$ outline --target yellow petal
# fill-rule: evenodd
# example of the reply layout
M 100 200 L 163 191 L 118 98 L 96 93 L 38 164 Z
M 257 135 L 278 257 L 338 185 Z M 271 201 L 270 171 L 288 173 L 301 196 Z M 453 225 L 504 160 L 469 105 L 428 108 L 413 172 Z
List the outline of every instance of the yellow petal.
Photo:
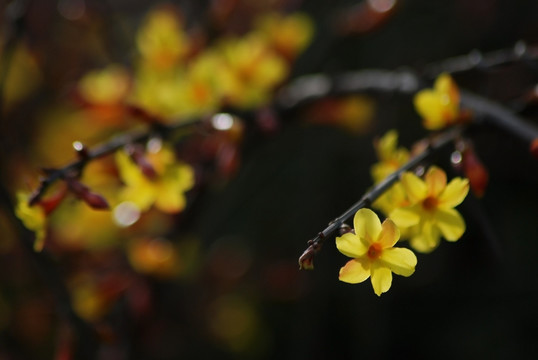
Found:
M 446 240 L 451 241 L 455 241 L 459 239 L 466 230 L 465 223 L 463 219 L 457 210 L 453 209 L 438 209 L 435 215 L 436 223 L 437 226 Z
M 175 186 L 167 186 L 160 186 L 158 191 L 156 193 L 155 203 L 155 207 L 162 211 L 166 213 L 175 213 L 179 212 L 184 209 L 186 205 L 186 201 L 185 197 L 182 192 L 178 190 Z
M 377 240 L 378 243 L 380 243 L 383 249 L 392 248 L 400 238 L 400 232 L 398 228 L 395 224 L 391 219 L 386 219 L 382 224 L 382 229 L 379 237 Z
M 417 259 L 415 255 L 411 250 L 404 248 L 391 248 L 389 249 L 385 249 L 380 256 L 380 260 L 390 268 L 390 270 L 396 274 L 404 276 L 409 276 L 413 274 L 417 263 Z
M 383 293 L 388 291 L 390 289 L 392 281 L 392 272 L 388 267 L 380 266 L 377 264 L 372 266 L 371 273 L 371 282 L 375 293 L 379 296 Z
M 141 171 L 138 167 L 130 158 L 125 151 L 121 150 L 116 152 L 115 158 L 121 180 L 126 184 L 132 186 L 136 186 L 142 181 L 144 176 Z
M 339 237 L 336 238 L 336 245 L 338 250 L 343 254 L 349 257 L 356 258 L 360 257 L 366 253 L 369 248 L 363 244 L 360 240 L 358 236 L 352 233 L 347 233 Z
M 432 251 L 439 245 L 440 239 L 440 235 L 438 229 L 429 222 L 425 222 L 421 227 L 419 232 L 414 236 L 410 240 L 410 245 L 417 251 L 423 253 L 428 253 Z
M 414 174 L 410 172 L 404 172 L 401 177 L 401 182 L 411 203 L 416 203 L 426 198 L 427 196 L 427 188 L 426 183 Z
M 151 182 L 148 181 L 140 183 L 138 186 L 128 186 L 123 189 L 121 193 L 121 199 L 125 201 L 129 201 L 133 203 L 143 212 L 148 210 L 153 204 L 155 200 L 156 196 L 155 186 Z
M 420 219 L 419 205 L 415 205 L 408 207 L 398 208 L 392 211 L 389 216 L 399 228 L 404 228 L 408 227 L 413 226 L 419 223 Z
M 443 119 L 443 110 L 446 105 L 446 101 L 443 101 L 442 96 L 435 92 L 430 90 L 421 90 L 414 98 L 414 102 L 415 108 L 423 120 L 424 127 L 429 130 L 436 130 L 443 127 L 447 124 Z
M 468 193 L 469 189 L 469 183 L 468 179 L 458 177 L 451 180 L 439 197 L 439 205 L 443 207 L 447 207 L 449 208 L 454 207 L 460 204 L 464 199 Z
M 382 229 L 380 221 L 378 217 L 372 210 L 365 208 L 358 210 L 354 217 L 354 224 L 355 232 L 363 242 L 364 240 L 366 246 L 374 242 L 378 239 Z
M 396 130 L 393 129 L 384 134 L 375 145 L 377 155 L 380 160 L 390 160 L 397 146 L 398 134 Z
M 339 276 L 339 280 L 345 282 L 353 284 L 362 282 L 366 280 L 370 275 L 370 265 L 368 261 L 360 259 L 353 259 L 348 261 L 345 266 L 340 269 Z
M 43 250 L 45 242 L 46 236 L 46 232 L 44 228 L 40 228 L 42 229 L 37 230 L 35 236 L 36 236 L 34 242 L 34 251 L 39 252 Z
M 435 166 L 431 166 L 425 176 L 425 181 L 428 188 L 428 195 L 436 197 L 444 190 L 447 184 L 447 180 L 446 173 L 442 170 Z
M 442 73 L 436 80 L 434 86 L 436 91 L 443 94 L 447 95 L 450 103 L 455 103 L 453 104 L 459 105 L 459 91 L 457 86 L 451 76 L 446 73 Z

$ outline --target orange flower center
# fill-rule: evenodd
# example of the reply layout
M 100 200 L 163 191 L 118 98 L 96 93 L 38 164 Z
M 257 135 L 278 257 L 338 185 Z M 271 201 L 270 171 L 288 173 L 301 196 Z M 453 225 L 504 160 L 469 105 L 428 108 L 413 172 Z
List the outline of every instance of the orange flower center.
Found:
M 435 210 L 438 204 L 438 199 L 432 196 L 430 196 L 423 200 L 422 205 L 424 209 L 428 211 L 432 211 Z
M 377 243 L 372 243 L 374 244 L 371 244 L 367 252 L 367 256 L 372 260 L 374 260 L 378 258 L 381 255 L 382 251 L 381 245 Z

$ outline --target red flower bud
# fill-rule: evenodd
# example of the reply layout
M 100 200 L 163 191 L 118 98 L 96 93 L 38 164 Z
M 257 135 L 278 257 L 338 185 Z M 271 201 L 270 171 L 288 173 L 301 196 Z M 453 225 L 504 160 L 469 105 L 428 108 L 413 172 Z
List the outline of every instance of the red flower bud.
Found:
M 465 175 L 469 180 L 471 189 L 477 197 L 482 197 L 489 181 L 489 174 L 487 170 L 478 157 L 471 146 L 467 146 L 462 155 L 462 168 Z
M 71 192 L 80 199 L 87 203 L 91 207 L 94 209 L 109 209 L 109 205 L 104 197 L 91 191 L 88 187 L 84 185 L 76 179 L 71 177 L 67 177 L 66 181 Z
M 530 151 L 533 156 L 538 159 L 538 137 L 531 142 L 530 149 Z
M 132 145 L 128 145 L 126 148 L 127 153 L 140 169 L 143 174 L 149 179 L 152 180 L 156 178 L 157 174 L 154 168 L 150 163 L 147 158 L 143 149 L 139 146 Z

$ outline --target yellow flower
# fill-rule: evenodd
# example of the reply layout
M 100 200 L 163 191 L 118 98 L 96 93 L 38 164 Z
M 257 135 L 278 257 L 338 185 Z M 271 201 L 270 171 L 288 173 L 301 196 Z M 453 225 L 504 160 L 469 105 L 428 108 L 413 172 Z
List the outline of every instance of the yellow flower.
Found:
M 30 206 L 28 203 L 29 195 L 23 192 L 19 192 L 17 195 L 17 203 L 15 211 L 16 216 L 21 220 L 26 228 L 35 232 L 34 251 L 41 251 L 43 248 L 46 235 L 47 218 L 44 210 L 41 206 L 37 205 Z
M 181 267 L 181 263 L 178 251 L 170 241 L 163 239 L 138 238 L 130 241 L 127 251 L 128 259 L 135 270 L 141 273 L 153 275 L 162 278 L 171 278 L 179 274 Z
M 390 289 L 392 281 L 392 273 L 408 277 L 414 273 L 417 259 L 411 250 L 403 248 L 393 248 L 400 236 L 399 230 L 391 219 L 386 219 L 382 224 L 376 214 L 368 209 L 361 209 L 355 214 L 354 221 L 355 234 L 350 232 L 336 238 L 336 245 L 339 251 L 345 255 L 352 258 L 345 266 L 340 269 L 339 280 L 350 283 L 360 283 L 371 277 L 371 282 L 375 293 L 379 296 Z
M 188 50 L 188 45 L 186 36 L 184 33 L 180 19 L 174 11 L 168 8 L 162 8 L 150 12 L 141 28 L 137 34 L 136 40 L 138 48 L 143 58 L 149 65 L 157 70 L 166 70 L 176 65 L 186 54 Z
M 298 13 L 287 16 L 276 13 L 270 13 L 260 18 L 257 22 L 256 27 L 260 34 L 265 37 L 274 48 L 287 59 L 292 59 L 309 44 L 314 32 L 312 21 L 307 15 Z
M 265 39 L 254 34 L 251 34 L 240 39 L 228 39 L 222 42 L 219 53 L 222 57 L 232 76 L 228 79 L 229 83 L 224 95 L 229 102 L 234 105 L 245 108 L 251 108 L 265 103 L 269 100 L 272 90 L 288 75 L 289 67 L 282 57 L 272 50 Z
M 388 176 L 396 171 L 408 161 L 410 156 L 409 151 L 402 147 L 397 147 L 398 138 L 398 134 L 396 130 L 390 130 L 378 140 L 374 144 L 379 162 L 373 165 L 371 169 L 371 174 L 375 183 L 379 183 Z M 380 196 L 373 204 L 376 209 L 380 209 L 387 216 L 396 208 L 408 205 L 408 201 L 404 190 L 401 184 L 397 182 L 387 191 Z
M 130 78 L 126 69 L 118 65 L 112 65 L 100 70 L 95 70 L 88 73 L 80 80 L 77 87 L 80 94 L 85 100 L 91 104 L 98 105 L 112 105 L 121 103 L 128 93 L 130 85 Z
M 460 204 L 466 196 L 469 190 L 469 183 L 467 179 L 455 178 L 447 185 L 447 180 L 445 172 L 437 167 L 433 166 L 426 173 L 424 181 L 409 171 L 402 175 L 401 181 L 410 202 L 409 206 L 396 209 L 390 213 L 390 217 L 399 227 L 406 228 L 418 226 L 417 230 L 410 240 L 411 246 L 419 252 L 429 252 L 438 246 L 441 234 L 447 241 L 457 241 L 465 231 L 465 223 L 458 211 L 453 208 Z
M 398 208 L 408 206 L 409 202 L 402 184 L 399 182 L 397 182 L 375 200 L 372 204 L 373 207 L 382 211 L 384 215 L 389 216 L 394 209 Z M 402 231 L 401 227 L 399 231 Z
M 460 114 L 459 104 L 460 100 L 459 90 L 450 75 L 446 74 L 441 74 L 435 82 L 433 89 L 426 89 L 419 92 L 415 95 L 414 104 L 417 111 L 423 119 L 423 126 L 429 130 L 435 130 L 443 128 L 455 122 Z
M 402 147 L 397 148 L 398 134 L 396 130 L 390 130 L 374 144 L 377 156 L 380 161 L 372 166 L 371 173 L 375 183 L 378 183 L 397 170 L 409 160 L 409 154 L 408 150 Z
M 124 201 L 130 201 L 140 208 L 141 211 L 147 211 L 153 204 L 158 209 L 167 213 L 175 213 L 180 211 L 186 206 L 186 199 L 184 193 L 194 186 L 194 170 L 187 164 L 176 161 L 175 157 L 171 149 L 164 146 L 154 152 L 147 153 L 147 159 L 157 174 L 154 179 L 148 178 L 137 165 L 133 162 L 125 151 L 118 151 L 116 154 L 116 159 L 119 170 L 120 177 L 126 186 L 123 190 L 121 197 Z

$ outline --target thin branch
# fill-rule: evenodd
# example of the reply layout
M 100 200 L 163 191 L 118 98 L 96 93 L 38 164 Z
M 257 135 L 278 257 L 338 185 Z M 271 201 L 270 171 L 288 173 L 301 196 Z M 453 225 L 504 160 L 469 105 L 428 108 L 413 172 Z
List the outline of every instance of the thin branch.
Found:
M 454 74 L 475 70 L 484 70 L 517 62 L 529 62 L 538 60 L 538 46 L 528 46 L 524 41 L 519 41 L 511 48 L 501 49 L 496 51 L 490 52 L 484 54 L 477 50 L 473 50 L 465 55 L 449 58 L 436 63 L 433 63 L 424 67 L 423 75 L 430 77 L 435 77 L 443 72 Z
M 461 106 L 472 110 L 478 118 L 482 117 L 484 125 L 491 125 L 509 133 L 521 140 L 530 147 L 538 141 L 538 129 L 535 125 L 528 122 L 516 115 L 512 111 L 496 102 L 475 94 L 470 93 L 466 91 L 461 91 Z M 534 149 L 530 148 L 530 151 L 534 153 Z
M 461 135 L 464 129 L 458 126 L 446 130 L 433 139 L 429 141 L 429 146 L 409 160 L 409 161 L 370 190 L 364 196 L 341 215 L 329 223 L 325 229 L 316 235 L 316 237 L 308 241 L 308 247 L 299 258 L 299 264 L 300 268 L 312 268 L 312 264 L 313 256 L 320 250 L 322 245 L 326 238 L 330 236 L 337 230 L 360 209 L 369 206 L 399 180 L 401 173 L 412 170 L 428 158 L 453 141 Z
M 79 174 L 87 163 L 91 161 L 111 154 L 128 144 L 144 142 L 150 138 L 152 134 L 156 133 L 163 138 L 169 137 L 173 133 L 178 130 L 187 128 L 198 124 L 202 122 L 202 118 L 196 118 L 176 124 L 153 126 L 148 130 L 140 132 L 123 134 L 117 136 L 108 141 L 96 146 L 92 151 L 91 149 L 85 150 L 84 156 L 77 160 L 59 169 L 48 170 L 46 176 L 41 181 L 39 186 L 30 197 L 29 202 L 30 205 L 36 204 L 41 198 L 49 187 L 58 180 L 70 176 L 74 173 Z

